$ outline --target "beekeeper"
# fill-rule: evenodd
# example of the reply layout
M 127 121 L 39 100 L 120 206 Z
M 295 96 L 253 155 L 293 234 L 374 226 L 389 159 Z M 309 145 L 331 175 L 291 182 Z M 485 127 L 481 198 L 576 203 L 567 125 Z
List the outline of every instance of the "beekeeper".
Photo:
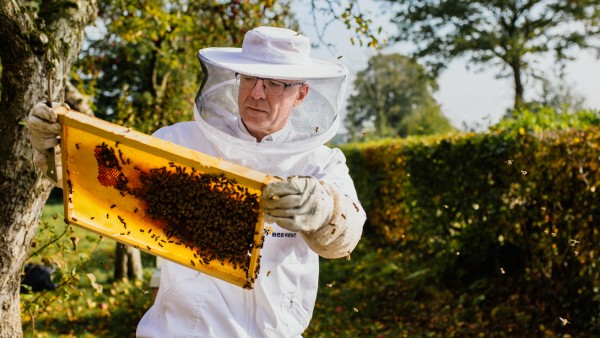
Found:
M 195 101 L 195 121 L 180 123 L 158 130 L 154 136 L 285 179 L 265 186 L 263 193 L 263 202 L 266 237 L 261 253 L 260 272 L 251 291 L 171 262 L 163 261 L 159 289 L 155 302 L 140 321 L 137 330 L 138 337 L 299 337 L 309 325 L 317 294 L 320 256 L 327 258 L 347 257 L 358 243 L 366 217 L 360 204 L 342 152 L 323 145 L 336 134 L 340 121 L 339 113 L 348 70 L 340 64 L 310 58 L 310 39 L 292 30 L 272 27 L 258 27 L 246 33 L 241 48 L 206 48 L 199 51 L 198 56 L 204 72 L 204 79 Z M 43 170 L 44 150 L 56 144 L 56 134 L 60 129 L 55 114 L 43 104 L 38 104 L 31 111 L 28 121 L 31 143 L 37 150 L 38 166 Z

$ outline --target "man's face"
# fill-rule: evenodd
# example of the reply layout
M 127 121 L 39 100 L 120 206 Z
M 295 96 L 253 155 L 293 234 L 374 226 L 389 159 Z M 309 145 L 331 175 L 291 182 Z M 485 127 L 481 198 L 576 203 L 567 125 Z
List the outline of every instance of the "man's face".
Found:
M 286 88 L 280 96 L 267 94 L 265 81 L 269 81 L 269 79 L 258 79 L 255 85 L 250 89 L 240 86 L 238 98 L 239 111 L 243 122 L 250 134 L 260 141 L 266 136 L 280 130 L 285 127 L 289 118 L 292 108 L 300 104 L 306 96 L 308 92 L 308 85 L 304 84 L 290 86 Z M 289 84 L 297 83 L 299 81 L 282 80 L 276 79 L 274 80 Z

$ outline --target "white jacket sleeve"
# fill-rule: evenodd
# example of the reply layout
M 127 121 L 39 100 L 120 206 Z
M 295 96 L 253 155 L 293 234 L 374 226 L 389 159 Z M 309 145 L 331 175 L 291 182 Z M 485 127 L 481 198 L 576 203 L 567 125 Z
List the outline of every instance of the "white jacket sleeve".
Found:
M 324 185 L 334 197 L 334 203 L 332 215 L 328 224 L 313 232 L 302 232 L 303 237 L 311 249 L 324 258 L 339 258 L 348 256 L 356 246 L 361 237 L 363 225 L 366 219 L 366 215 L 359 203 L 354 201 L 349 197 L 340 193 L 336 188 L 329 185 Z

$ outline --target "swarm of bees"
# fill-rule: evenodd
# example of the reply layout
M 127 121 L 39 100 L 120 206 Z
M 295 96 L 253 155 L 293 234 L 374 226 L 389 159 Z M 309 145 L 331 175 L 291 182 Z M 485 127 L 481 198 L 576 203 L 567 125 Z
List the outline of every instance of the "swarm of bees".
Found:
M 111 186 L 119 190 L 123 195 L 128 194 L 136 197 L 144 207 L 140 209 L 156 223 L 163 226 L 150 236 L 161 247 L 167 243 L 182 245 L 193 250 L 196 261 L 191 260 L 190 265 L 207 264 L 216 259 L 221 265 L 230 264 L 235 269 L 243 269 L 247 274 L 250 262 L 250 251 L 254 245 L 254 231 L 258 219 L 259 197 L 223 174 L 198 173 L 194 169 L 188 170 L 171 162 L 168 166 L 146 170 L 135 167 L 139 185 L 133 186 L 124 174 L 121 167 L 129 164 L 129 160 L 124 160 L 122 152 L 118 149 L 118 156 L 114 148 L 103 143 L 95 147 L 95 155 L 98 165 L 98 181 L 105 186 Z M 118 215 L 119 222 L 127 229 L 127 221 Z M 150 235 L 152 229 L 148 229 L 146 234 Z

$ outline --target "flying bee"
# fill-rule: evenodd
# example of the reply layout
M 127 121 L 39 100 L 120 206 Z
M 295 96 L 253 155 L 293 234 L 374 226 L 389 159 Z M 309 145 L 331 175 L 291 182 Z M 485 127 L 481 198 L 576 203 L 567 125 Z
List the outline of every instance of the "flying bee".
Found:
M 568 319 L 560 317 L 559 316 L 559 320 L 560 320 L 562 325 L 564 326 L 570 323 L 568 320 Z
M 521 170 L 521 174 L 524 176 L 527 175 L 527 171 L 523 170 Z
M 506 159 L 505 163 L 510 166 L 511 165 L 513 164 L 513 160 L 509 160 L 511 159 L 507 160 Z

